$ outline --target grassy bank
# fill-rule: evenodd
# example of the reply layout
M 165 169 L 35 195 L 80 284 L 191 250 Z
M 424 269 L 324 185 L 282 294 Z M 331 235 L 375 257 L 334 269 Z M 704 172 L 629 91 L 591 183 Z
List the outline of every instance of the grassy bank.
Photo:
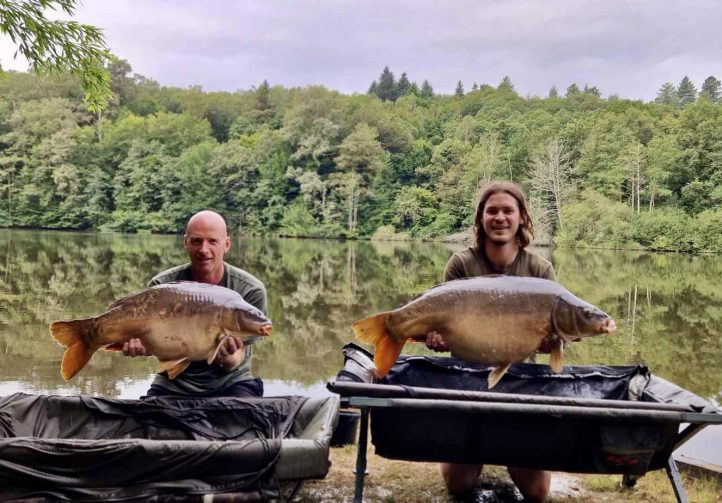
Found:
M 417 463 L 389 460 L 373 455 L 373 448 L 370 444 L 364 496 L 366 502 L 392 502 L 405 503 L 462 501 L 448 497 L 442 482 L 437 463 Z M 663 470 L 657 470 L 642 477 L 632 489 L 619 489 L 620 475 L 589 475 L 558 473 L 553 476 L 552 489 L 549 501 L 569 503 L 595 502 L 606 503 L 672 503 L 676 501 L 672 488 Z M 349 502 L 353 500 L 356 445 L 331 449 L 332 468 L 324 480 L 306 482 L 296 499 L 303 503 L 314 503 Z M 476 488 L 474 496 L 466 501 L 505 502 L 518 501 L 514 488 L 504 468 L 493 466 L 485 469 Z M 722 484 L 711 478 L 698 479 L 682 474 L 683 483 L 690 503 L 722 503 Z

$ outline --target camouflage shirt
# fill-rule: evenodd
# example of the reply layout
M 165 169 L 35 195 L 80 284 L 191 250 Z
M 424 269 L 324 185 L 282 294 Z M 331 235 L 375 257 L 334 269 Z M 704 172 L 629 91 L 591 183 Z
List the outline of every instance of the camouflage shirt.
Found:
M 176 394 L 186 394 L 201 395 L 223 389 L 236 382 L 254 378 L 251 372 L 252 344 L 245 347 L 246 357 L 238 366 L 230 371 L 226 371 L 213 364 L 209 365 L 205 361 L 192 362 L 187 369 L 174 379 L 169 379 L 165 373 L 157 374 L 153 384 Z M 249 303 L 267 314 L 267 296 L 265 288 L 262 282 L 246 271 L 224 263 L 224 274 L 219 285 L 236 291 Z M 178 281 L 192 281 L 190 263 L 161 272 L 153 277 L 147 285 L 151 286 Z

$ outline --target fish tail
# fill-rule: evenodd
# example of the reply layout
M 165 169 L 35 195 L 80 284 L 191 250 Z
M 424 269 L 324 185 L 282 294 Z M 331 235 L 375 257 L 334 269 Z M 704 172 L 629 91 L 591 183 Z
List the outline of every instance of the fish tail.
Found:
M 90 320 L 75 320 L 71 321 L 61 321 L 50 323 L 50 329 L 52 337 L 62 346 L 66 348 L 62 358 L 60 373 L 64 380 L 68 380 L 78 373 L 88 362 L 97 348 L 92 348 L 86 343 L 87 337 L 83 337 L 90 331 Z
M 406 341 L 397 341 L 393 338 L 386 325 L 390 312 L 384 312 L 358 321 L 353 324 L 353 329 L 356 336 L 360 341 L 373 345 L 375 349 L 374 358 L 374 363 L 378 377 L 382 377 L 386 375 L 396 361 Z

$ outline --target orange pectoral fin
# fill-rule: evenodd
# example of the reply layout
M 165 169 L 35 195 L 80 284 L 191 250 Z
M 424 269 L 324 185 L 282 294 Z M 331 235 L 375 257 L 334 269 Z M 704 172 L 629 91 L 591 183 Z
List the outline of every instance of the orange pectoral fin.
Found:
M 185 357 L 178 360 L 159 361 L 158 372 L 160 373 L 166 371 L 168 375 L 169 379 L 174 379 L 187 368 L 190 364 L 190 360 Z

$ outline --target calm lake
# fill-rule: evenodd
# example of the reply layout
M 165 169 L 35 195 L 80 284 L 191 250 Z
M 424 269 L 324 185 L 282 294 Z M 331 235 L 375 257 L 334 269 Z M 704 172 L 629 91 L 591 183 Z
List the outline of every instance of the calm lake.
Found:
M 124 358 L 121 353 L 97 352 L 85 369 L 68 383 L 58 375 L 62 349 L 49 337 L 48 324 L 54 320 L 89 317 L 102 313 L 112 301 L 141 288 L 157 271 L 186 262 L 181 236 L 129 235 L 0 230 L 0 395 L 16 393 L 86 394 L 136 399 L 146 391 L 155 371 L 155 358 Z M 256 346 L 253 371 L 266 382 L 266 395 L 298 394 L 326 395 L 325 382 L 336 374 L 342 364 L 341 346 L 354 340 L 351 324 L 363 316 L 397 307 L 440 281 L 448 256 L 464 246 L 425 243 L 235 238 L 227 261 L 246 269 L 264 282 L 269 293 L 269 315 L 274 325 L 272 336 Z M 621 365 L 642 362 L 654 373 L 716 403 L 722 403 L 722 257 L 591 250 L 538 249 L 552 260 L 560 283 L 574 293 L 613 315 L 619 328 L 612 336 L 591 338 L 567 347 L 564 363 Z M 722 427 L 709 427 L 689 443 L 687 449 L 702 449 L 706 458 L 722 465 Z M 413 345 L 412 352 L 427 352 L 422 345 Z

